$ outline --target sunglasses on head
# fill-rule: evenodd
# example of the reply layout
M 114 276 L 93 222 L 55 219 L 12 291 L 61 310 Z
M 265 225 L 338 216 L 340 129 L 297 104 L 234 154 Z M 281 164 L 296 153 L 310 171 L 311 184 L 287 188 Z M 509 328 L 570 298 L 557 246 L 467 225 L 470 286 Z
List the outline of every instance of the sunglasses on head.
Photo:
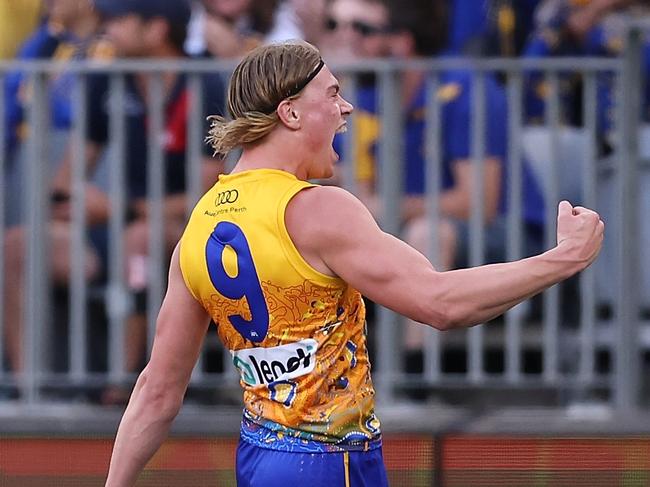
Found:
M 354 20 L 349 22 L 341 22 L 333 18 L 328 18 L 325 25 L 328 30 L 333 31 L 346 25 L 350 25 L 352 29 L 361 35 L 364 36 L 376 35 L 389 32 L 387 28 L 373 25 L 358 20 Z

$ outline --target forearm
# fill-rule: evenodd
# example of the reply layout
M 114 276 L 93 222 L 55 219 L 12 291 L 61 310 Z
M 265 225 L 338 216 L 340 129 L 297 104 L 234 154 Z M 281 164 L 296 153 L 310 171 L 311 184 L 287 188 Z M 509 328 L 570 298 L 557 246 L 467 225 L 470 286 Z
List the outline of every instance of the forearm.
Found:
M 462 192 L 452 189 L 440 194 L 439 202 L 439 206 L 441 214 L 450 217 L 461 220 L 465 220 L 469 219 L 470 213 L 470 201 L 468 201 L 468 196 Z
M 110 201 L 108 195 L 96 185 L 90 183 L 86 185 L 86 217 L 89 224 L 92 225 L 102 224 L 108 221 L 110 217 Z
M 175 415 L 175 411 L 169 412 L 168 408 L 161 407 L 159 403 L 147 399 L 148 393 L 138 384 L 129 403 L 119 427 L 112 454 L 106 487 L 121 487 L 134 485 L 140 473 L 168 435 L 169 429 Z
M 440 199 L 440 214 L 459 220 L 469 221 L 472 214 L 472 203 L 468 199 L 467 193 L 452 190 L 441 194 Z M 482 206 L 482 221 L 489 223 L 493 221 L 497 214 L 498 200 L 487 194 Z
M 470 326 L 488 321 L 493 318 L 502 314 L 515 305 L 537 294 L 581 270 L 586 265 L 568 259 L 561 248 L 557 247 L 540 255 L 514 262 L 504 263 L 444 272 L 444 285 L 439 286 L 433 299 L 436 306 L 440 306 L 449 312 L 438 313 L 434 316 L 446 316 L 445 328 L 452 328 Z
M 475 179 L 475 163 L 467 158 L 455 162 L 453 166 L 454 177 L 456 182 L 453 187 L 441 192 L 439 200 L 440 211 L 445 216 L 461 220 L 469 220 L 473 209 L 473 196 L 477 191 L 477 185 Z M 502 176 L 502 165 L 498 156 L 488 156 L 482 161 L 483 171 L 482 179 L 479 183 L 482 188 L 480 201 L 484 221 L 489 222 L 493 220 L 496 215 L 501 192 Z
M 449 217 L 459 220 L 468 220 L 471 216 L 471 204 L 467 199 L 467 195 L 460 191 L 450 190 L 441 194 L 439 200 L 439 208 L 441 216 Z M 402 220 L 407 221 L 426 214 L 426 199 L 422 196 L 407 196 L 403 198 L 401 207 L 402 215 Z M 483 205 L 483 221 L 489 223 L 495 218 L 497 211 L 497 205 L 490 202 Z
M 441 193 L 439 199 L 439 209 L 442 216 L 450 217 L 460 220 L 469 220 L 471 209 L 467 196 L 464 192 L 452 189 Z M 424 196 L 416 196 L 410 195 L 403 198 L 401 208 L 403 221 L 406 221 L 424 215 L 426 211 L 426 201 Z M 491 218 L 486 217 L 487 221 Z

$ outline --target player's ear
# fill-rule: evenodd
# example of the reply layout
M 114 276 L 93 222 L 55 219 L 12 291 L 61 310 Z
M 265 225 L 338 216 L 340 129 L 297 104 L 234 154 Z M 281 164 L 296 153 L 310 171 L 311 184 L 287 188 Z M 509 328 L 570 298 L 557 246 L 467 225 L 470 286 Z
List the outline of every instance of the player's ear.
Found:
M 288 128 L 292 130 L 298 130 L 301 125 L 300 116 L 299 112 L 291 100 L 284 100 L 278 105 L 277 112 L 278 116 L 281 122 Z

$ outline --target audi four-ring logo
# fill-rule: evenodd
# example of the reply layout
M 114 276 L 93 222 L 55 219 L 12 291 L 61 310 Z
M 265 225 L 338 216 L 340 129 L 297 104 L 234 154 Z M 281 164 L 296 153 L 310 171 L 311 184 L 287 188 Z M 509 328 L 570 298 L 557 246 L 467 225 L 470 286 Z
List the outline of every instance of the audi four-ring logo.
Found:
M 215 199 L 215 206 L 219 206 L 225 204 L 234 203 L 238 198 L 238 192 L 235 188 L 234 190 L 229 190 L 218 193 Z

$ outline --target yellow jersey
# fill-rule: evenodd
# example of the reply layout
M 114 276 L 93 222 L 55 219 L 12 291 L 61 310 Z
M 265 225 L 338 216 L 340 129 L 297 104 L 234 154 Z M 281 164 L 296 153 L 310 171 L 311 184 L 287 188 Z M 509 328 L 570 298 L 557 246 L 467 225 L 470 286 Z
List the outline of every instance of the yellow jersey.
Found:
M 299 180 L 292 174 L 280 170 L 258 169 L 220 176 L 218 181 L 201 199 L 193 211 L 180 243 L 180 267 L 188 289 L 215 321 L 221 342 L 230 350 L 235 367 L 240 371 L 245 406 L 242 437 L 263 447 L 315 451 L 373 447 L 380 437 L 379 423 L 374 413 L 374 391 L 371 379 L 365 332 L 365 307 L 360 293 L 339 278 L 326 275 L 314 269 L 303 259 L 290 238 L 285 223 L 285 210 L 292 197 L 314 184 Z

